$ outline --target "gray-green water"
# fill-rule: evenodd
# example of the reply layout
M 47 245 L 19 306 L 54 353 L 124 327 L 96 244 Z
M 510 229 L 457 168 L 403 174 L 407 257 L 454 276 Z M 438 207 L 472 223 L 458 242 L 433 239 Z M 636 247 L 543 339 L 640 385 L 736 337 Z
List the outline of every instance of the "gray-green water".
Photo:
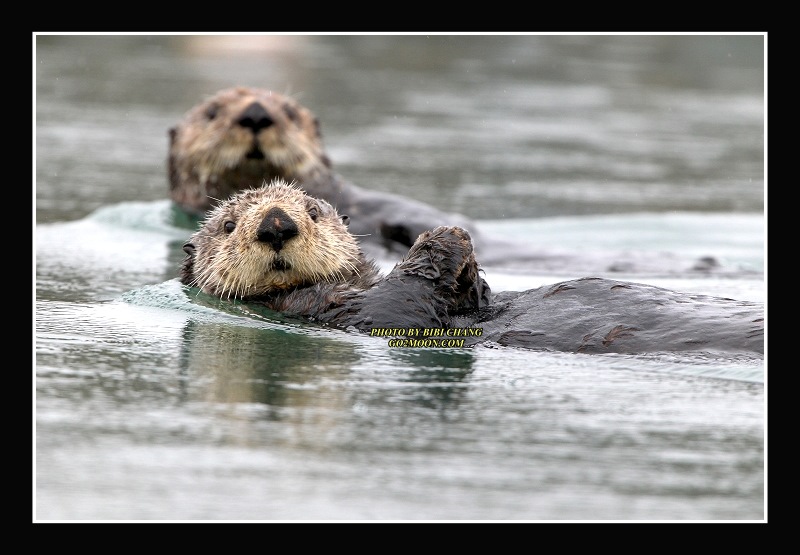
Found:
M 762 358 L 701 355 L 595 356 L 496 349 L 390 350 L 382 340 L 314 327 L 185 291 L 174 280 L 187 230 L 170 225 L 166 175 L 167 130 L 193 103 L 221 88 L 243 83 L 292 93 L 320 117 L 325 142 L 338 173 L 361 186 L 396 192 L 472 216 L 489 233 L 514 235 L 545 250 L 578 254 L 585 263 L 556 269 L 486 267 L 486 278 L 495 290 L 528 288 L 590 273 L 749 300 L 765 301 L 764 36 L 417 36 L 39 36 L 35 37 L 35 389 L 34 520 L 765 520 L 765 445 L 766 365 Z M 670 263 L 714 255 L 725 272 L 702 275 Z M 649 271 L 610 272 L 609 261 L 632 260 Z

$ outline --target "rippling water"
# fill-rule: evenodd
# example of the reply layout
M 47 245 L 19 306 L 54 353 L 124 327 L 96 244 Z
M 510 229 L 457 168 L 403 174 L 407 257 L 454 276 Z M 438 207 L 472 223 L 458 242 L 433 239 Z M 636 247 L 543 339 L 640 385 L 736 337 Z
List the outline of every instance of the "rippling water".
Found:
M 516 237 L 549 253 L 567 253 L 573 262 L 556 267 L 486 267 L 486 278 L 494 291 L 525 289 L 590 274 L 640 281 L 687 291 L 766 302 L 763 36 L 473 36 L 135 37 L 38 36 L 36 41 L 35 520 L 764 520 L 766 364 L 761 357 L 656 354 L 647 356 L 585 355 L 496 349 L 390 350 L 382 340 L 309 325 L 185 290 L 174 279 L 190 229 L 177 226 L 166 196 L 166 131 L 191 105 L 219 88 L 246 83 L 292 93 L 319 115 L 327 147 L 339 173 L 361 186 L 397 192 L 475 217 L 484 233 Z M 713 273 L 686 270 L 701 257 L 712 257 L 720 264 Z

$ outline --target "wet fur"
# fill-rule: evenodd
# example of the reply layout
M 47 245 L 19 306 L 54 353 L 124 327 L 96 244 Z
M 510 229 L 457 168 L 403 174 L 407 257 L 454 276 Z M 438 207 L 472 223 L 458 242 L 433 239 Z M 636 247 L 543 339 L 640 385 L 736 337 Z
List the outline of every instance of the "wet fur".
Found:
M 404 258 L 386 277 L 382 277 L 373 261 L 367 260 L 354 237 L 348 232 L 342 216 L 326 201 L 310 197 L 296 186 L 277 180 L 260 188 L 238 193 L 212 211 L 203 225 L 184 246 L 187 255 L 181 267 L 181 282 L 215 296 L 260 303 L 274 310 L 345 328 L 352 327 L 366 331 L 373 327 L 397 326 L 410 327 L 448 327 L 452 316 L 486 306 L 490 291 L 481 276 L 473 254 L 470 234 L 463 229 L 439 227 L 422 234 Z M 277 250 L 269 243 L 258 239 L 258 231 L 277 209 L 288 215 L 300 231 Z
M 764 355 L 764 305 L 759 303 L 681 292 L 650 285 L 588 276 L 521 292 L 505 291 L 494 296 L 490 305 L 473 314 L 459 325 L 483 327 L 481 342 L 539 350 L 595 353 L 718 352 Z
M 632 259 L 624 254 L 607 255 L 591 253 L 576 255 L 543 251 L 541 247 L 515 238 L 480 233 L 475 223 L 464 215 L 443 211 L 402 195 L 364 189 L 341 178 L 336 172 L 324 146 L 318 117 L 294 98 L 265 89 L 249 87 L 230 87 L 209 96 L 187 111 L 178 123 L 169 130 L 168 172 L 171 197 L 175 204 L 195 219 L 201 218 L 219 202 L 241 190 L 259 186 L 276 178 L 298 182 L 311 196 L 326 200 L 340 212 L 351 216 L 350 232 L 359 237 L 363 249 L 371 256 L 396 259 L 404 255 L 420 234 L 441 225 L 462 227 L 470 232 L 477 255 L 484 265 L 521 265 L 539 272 L 580 273 L 646 272 L 654 275 L 728 273 L 742 271 L 725 267 L 708 257 L 667 260 L 660 256 L 655 259 Z
M 277 179 L 299 182 L 311 196 L 326 200 L 353 220 L 350 231 L 368 245 L 404 254 L 422 232 L 441 225 L 459 226 L 470 229 L 475 235 L 475 227 L 466 216 L 441 211 L 423 203 L 394 194 L 363 189 L 341 179 L 334 171 L 324 147 L 317 117 L 293 98 L 265 89 L 234 87 L 217 92 L 189 110 L 177 125 L 169 129 L 168 173 L 171 199 L 184 210 L 201 218 L 220 201 L 241 190 L 260 186 L 262 182 Z
M 694 295 L 642 284 L 593 277 L 572 280 L 521 292 L 503 292 L 493 296 L 476 260 L 469 232 L 459 227 L 440 226 L 421 234 L 403 259 L 384 277 L 363 254 L 335 209 L 325 201 L 311 198 L 296 187 L 277 182 L 256 190 L 239 193 L 218 207 L 186 245 L 187 256 L 181 270 L 181 281 L 216 296 L 260 303 L 272 309 L 325 324 L 367 332 L 374 328 L 426 328 L 481 327 L 483 335 L 469 338 L 466 345 L 482 344 L 581 353 L 723 352 L 764 355 L 764 304 L 702 295 Z M 255 233 L 271 209 L 277 206 L 297 221 L 300 232 L 281 249 L 285 262 L 276 266 L 274 248 L 258 240 Z M 331 238 L 342 258 L 339 265 L 328 263 L 327 253 Z M 286 265 L 303 271 L 286 272 Z M 225 231 L 228 223 L 235 224 L 231 232 Z M 316 212 L 316 221 L 308 212 Z

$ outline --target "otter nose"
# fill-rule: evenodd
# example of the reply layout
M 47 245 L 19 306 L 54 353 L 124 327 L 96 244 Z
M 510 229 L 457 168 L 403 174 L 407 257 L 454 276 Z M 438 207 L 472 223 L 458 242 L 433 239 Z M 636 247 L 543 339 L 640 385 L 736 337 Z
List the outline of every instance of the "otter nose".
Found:
M 258 241 L 270 244 L 276 252 L 281 250 L 284 246 L 285 242 L 298 235 L 298 228 L 295 222 L 281 208 L 273 207 L 267 213 L 258 228 L 257 233 Z
M 251 130 L 255 135 L 262 129 L 271 126 L 274 122 L 264 107 L 258 102 L 254 101 L 242 112 L 237 122 L 240 126 L 251 129 Z

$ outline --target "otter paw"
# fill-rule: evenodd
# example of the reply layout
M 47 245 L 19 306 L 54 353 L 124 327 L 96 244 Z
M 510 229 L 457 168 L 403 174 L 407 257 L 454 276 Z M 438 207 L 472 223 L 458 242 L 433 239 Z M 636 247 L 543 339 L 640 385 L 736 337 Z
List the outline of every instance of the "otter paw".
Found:
M 457 288 L 457 281 L 466 265 L 474 264 L 473 245 L 469 234 L 465 229 L 458 227 L 440 226 L 434 229 L 424 232 L 417 239 L 406 256 L 396 268 L 408 275 L 415 275 L 430 280 L 434 280 L 443 285 Z

